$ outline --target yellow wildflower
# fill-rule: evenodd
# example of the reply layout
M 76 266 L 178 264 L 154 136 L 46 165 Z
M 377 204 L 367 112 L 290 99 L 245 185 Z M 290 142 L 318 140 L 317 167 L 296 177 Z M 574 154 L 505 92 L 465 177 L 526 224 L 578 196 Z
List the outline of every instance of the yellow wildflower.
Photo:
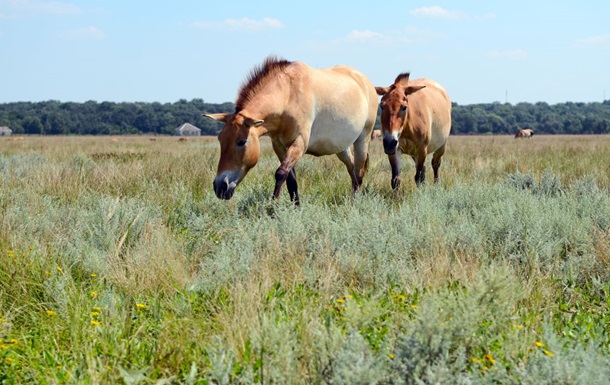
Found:
M 58 266 L 56 267 L 57 271 L 61 272 L 64 270 L 60 267 Z
M 416 309 L 417 309 L 418 306 L 416 305 L 411 305 L 411 308 Z
M 92 319 L 91 324 L 95 326 L 99 326 L 102 324 L 98 321 L 93 320 Z
M 93 298 L 97 297 L 98 293 L 94 291 L 95 292 L 91 292 L 91 294 L 90 294 L 92 298 Z
M 7 256 L 10 257 L 14 257 L 15 255 L 13 250 L 9 249 L 7 252 Z
M 497 362 L 496 361 L 492 355 L 492 354 L 489 354 L 489 353 L 484 356 L 489 362 L 493 363 Z
M 93 310 L 98 312 L 102 310 L 102 307 L 96 307 L 98 306 L 94 307 L 93 306 Z
M 60 364 L 59 366 L 58 364 L 57 369 L 61 370 L 63 368 Z
M 54 311 L 50 310 L 46 310 L 47 315 L 51 316 L 55 316 L 57 313 Z
M 15 339 L 11 339 L 10 341 L 6 341 L 10 344 L 16 344 L 19 342 Z
M 9 363 L 13 363 L 14 361 L 14 359 L 10 357 L 6 357 L 6 358 L 5 360 Z
M 515 326 L 517 329 L 522 329 L 523 327 L 524 326 L 519 324 Z
M 474 357 L 472 357 L 471 360 L 473 363 L 482 363 L 482 360 L 478 358 Z
M 337 302 L 339 303 L 343 303 L 346 301 L 343 299 L 337 299 Z
M 144 309 L 148 307 L 144 304 L 142 303 L 138 303 L 137 302 L 136 307 L 140 309 Z
M 544 347 L 545 345 L 544 343 L 537 341 L 536 340 L 535 345 L 539 347 Z
M 97 274 L 93 273 L 91 275 L 92 279 L 93 278 L 97 277 Z
M 395 297 L 400 301 L 405 301 L 406 299 L 406 297 L 404 295 L 400 294 Z
M 543 353 L 550 357 L 553 357 L 554 355 L 554 353 L 548 350 L 544 350 L 543 352 L 545 352 Z
M 0 350 L 4 350 L 9 348 L 5 345 L 0 345 Z
M 0 319 L 0 323 L 4 323 L 5 321 L 5 319 L 1 318 Z
M 96 317 L 97 317 L 101 314 L 100 313 L 96 311 L 92 311 L 94 312 L 91 312 L 91 316 Z
M 393 360 L 395 358 L 394 354 L 390 353 L 389 356 L 389 358 Z

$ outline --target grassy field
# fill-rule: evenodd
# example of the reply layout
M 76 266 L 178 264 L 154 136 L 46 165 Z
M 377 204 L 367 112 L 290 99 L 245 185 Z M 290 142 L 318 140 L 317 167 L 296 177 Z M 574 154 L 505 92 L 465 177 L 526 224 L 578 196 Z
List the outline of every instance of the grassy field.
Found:
M 265 140 L 261 159 L 228 202 L 218 200 L 211 189 L 220 150 L 215 138 L 194 138 L 182 143 L 173 137 L 30 137 L 15 142 L 0 138 L 0 384 L 592 384 L 610 384 L 610 136 L 540 136 L 520 141 L 508 136 L 451 137 L 441 168 L 441 183 L 415 188 L 413 161 L 403 156 L 402 187 L 395 195 L 390 188 L 390 170 L 380 142 L 372 142 L 370 166 L 361 192 L 352 196 L 350 179 L 337 157 L 305 157 L 296 164 L 302 205 L 293 208 L 284 189 L 279 201 L 270 200 L 278 161 Z

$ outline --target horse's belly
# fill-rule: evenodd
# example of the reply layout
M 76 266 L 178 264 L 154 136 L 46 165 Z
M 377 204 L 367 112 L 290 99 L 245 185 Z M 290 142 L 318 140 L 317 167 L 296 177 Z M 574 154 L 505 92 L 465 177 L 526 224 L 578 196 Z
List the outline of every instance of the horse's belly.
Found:
M 353 144 L 362 132 L 363 127 L 356 127 L 352 121 L 346 118 L 340 118 L 329 116 L 318 116 L 312 126 L 310 137 L 306 153 L 318 156 L 336 154 L 342 152 Z

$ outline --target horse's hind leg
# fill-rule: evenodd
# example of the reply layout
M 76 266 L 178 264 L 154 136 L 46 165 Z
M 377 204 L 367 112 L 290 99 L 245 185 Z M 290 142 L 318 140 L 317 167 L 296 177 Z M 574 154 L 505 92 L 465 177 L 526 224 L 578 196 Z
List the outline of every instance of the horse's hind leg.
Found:
M 352 181 L 352 185 L 353 191 L 357 191 L 361 183 L 361 177 L 360 180 L 356 174 L 351 148 L 348 148 L 342 152 L 338 153 L 337 156 L 345 165 Z
M 356 141 L 353 146 L 353 155 L 354 171 L 356 176 L 357 182 L 357 189 L 354 190 L 359 189 L 363 182 L 364 176 L 367 170 L 369 161 L 369 155 L 370 135 L 365 133 L 368 132 L 365 130 Z M 371 128 L 372 131 L 372 125 Z
M 445 145 L 441 146 L 438 150 L 434 152 L 432 160 L 432 165 L 434 173 L 434 183 L 438 183 L 439 179 L 439 170 L 441 163 L 441 159 L 443 155 L 445 152 Z

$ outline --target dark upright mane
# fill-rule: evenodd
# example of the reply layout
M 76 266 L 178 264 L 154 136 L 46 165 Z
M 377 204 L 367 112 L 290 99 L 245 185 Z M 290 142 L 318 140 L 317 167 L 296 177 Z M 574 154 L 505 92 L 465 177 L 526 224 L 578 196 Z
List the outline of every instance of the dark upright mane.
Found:
M 407 73 L 402 73 L 397 76 L 395 80 L 394 84 L 399 84 L 402 80 L 406 78 L 408 81 L 410 74 L 409 72 L 405 72 Z
M 248 101 L 250 101 L 261 87 L 269 76 L 276 73 L 292 63 L 292 62 L 273 56 L 268 56 L 261 65 L 253 68 L 248 76 L 242 84 L 239 91 L 235 106 L 235 114 L 244 108 Z

